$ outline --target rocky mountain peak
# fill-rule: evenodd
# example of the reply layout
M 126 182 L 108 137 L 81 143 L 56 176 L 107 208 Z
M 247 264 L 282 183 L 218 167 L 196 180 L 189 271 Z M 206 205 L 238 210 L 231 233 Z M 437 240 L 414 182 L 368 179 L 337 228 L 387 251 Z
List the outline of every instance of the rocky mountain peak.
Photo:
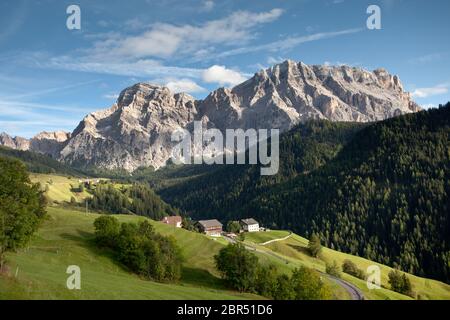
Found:
M 49 132 L 43 131 L 35 136 L 33 139 L 40 140 L 53 140 L 60 143 L 64 142 L 70 138 L 71 135 L 72 134 L 64 131 L 59 131 Z
M 109 169 L 119 168 L 131 171 L 141 166 L 151 166 L 158 168 L 164 165 L 169 158 L 174 144 L 170 139 L 172 132 L 180 128 L 192 130 L 194 121 L 202 121 L 204 128 L 233 129 L 270 129 L 277 128 L 284 132 L 298 123 L 312 119 L 327 119 L 333 121 L 355 121 L 364 122 L 381 120 L 398 115 L 418 111 L 419 107 L 404 90 L 399 78 L 380 68 L 371 72 L 360 68 L 343 65 L 336 66 L 326 65 L 308 65 L 302 62 L 287 60 L 279 64 L 258 72 L 251 78 L 233 88 L 220 88 L 211 92 L 204 100 L 197 100 L 185 93 L 174 94 L 167 87 L 146 83 L 138 83 L 123 90 L 120 94 L 117 102 L 108 109 L 97 111 L 86 116 L 71 135 L 63 133 L 42 133 L 32 140 L 28 148 L 44 152 L 66 162 L 81 166 L 96 166 Z M 26 148 L 26 143 L 0 134 L 0 144 Z

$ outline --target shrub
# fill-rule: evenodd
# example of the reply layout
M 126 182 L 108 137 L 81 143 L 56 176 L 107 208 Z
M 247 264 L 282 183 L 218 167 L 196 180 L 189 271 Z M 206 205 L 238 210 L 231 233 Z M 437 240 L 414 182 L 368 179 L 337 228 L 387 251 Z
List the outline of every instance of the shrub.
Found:
M 322 248 L 319 236 L 317 234 L 313 234 L 310 239 L 308 245 L 308 250 L 311 256 L 314 257 L 319 257 L 320 253 Z
M 146 220 L 138 223 L 123 223 L 120 225 L 117 219 L 111 216 L 103 216 L 96 219 L 94 223 L 97 232 L 95 232 L 97 243 L 107 246 L 113 250 L 118 261 L 124 264 L 131 270 L 150 279 L 158 281 L 176 281 L 180 279 L 181 275 L 181 268 L 183 260 L 182 251 L 177 245 L 175 239 L 171 237 L 166 237 L 154 232 L 153 226 Z
M 292 285 L 291 280 L 289 276 L 285 274 L 282 274 L 278 276 L 276 289 L 273 298 L 277 300 L 294 300 L 295 298 L 295 292 Z
M 389 279 L 388 281 L 391 287 L 391 290 L 403 294 L 413 297 L 415 297 L 415 295 L 412 290 L 412 285 L 409 278 L 408 278 L 404 272 L 403 275 L 400 271 L 396 270 L 392 270 L 388 275 Z
M 257 293 L 263 296 L 271 298 L 275 298 L 278 285 L 278 275 L 276 267 L 273 264 L 268 266 L 260 266 L 258 269 L 255 287 Z
M 218 254 L 214 257 L 217 268 L 229 285 L 233 288 L 241 292 L 254 290 L 258 267 L 258 258 L 252 253 L 247 250 L 243 245 L 238 243 L 234 244 L 230 244 L 226 247 L 220 250 Z
M 340 278 L 341 276 L 341 271 L 339 266 L 336 261 L 332 261 L 334 262 L 332 264 L 326 263 L 326 273 L 335 277 Z
M 226 230 L 229 232 L 234 233 L 239 233 L 241 229 L 240 223 L 237 221 L 229 221 L 227 224 Z
M 105 215 L 98 218 L 94 221 L 95 233 L 95 238 L 98 244 L 102 246 L 110 247 L 114 247 L 116 244 L 117 238 L 120 232 L 120 224 L 118 220 L 114 217 Z
M 328 286 L 323 283 L 318 275 L 314 270 L 306 268 L 295 269 L 291 277 L 285 274 L 279 275 L 275 266 L 271 265 L 267 266 L 263 266 L 258 263 L 258 258 L 252 253 L 247 250 L 243 245 L 236 243 L 221 249 L 215 257 L 216 265 L 222 276 L 229 286 L 242 292 L 251 292 L 259 294 L 266 297 L 278 300 L 319 300 L 331 298 L 331 292 Z
M 358 268 L 357 267 L 353 262 L 347 259 L 343 262 L 342 268 L 343 272 L 351 275 L 360 279 L 364 280 L 366 277 L 364 271 Z
M 291 284 L 295 293 L 295 300 L 322 300 L 331 299 L 332 295 L 330 289 L 322 281 L 317 272 L 312 269 L 304 267 L 295 270 L 294 271 L 291 278 Z

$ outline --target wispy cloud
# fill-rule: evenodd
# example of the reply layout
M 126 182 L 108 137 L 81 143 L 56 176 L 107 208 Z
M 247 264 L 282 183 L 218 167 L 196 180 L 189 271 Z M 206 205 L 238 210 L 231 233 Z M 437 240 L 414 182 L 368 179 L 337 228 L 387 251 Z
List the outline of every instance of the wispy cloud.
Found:
M 431 53 L 433 54 L 429 54 L 414 58 L 408 60 L 408 63 L 417 65 L 418 64 L 424 64 L 433 62 L 441 60 L 444 56 L 444 54 L 440 53 Z
M 419 88 L 415 89 L 412 93 L 413 98 L 427 98 L 432 96 L 441 95 L 445 94 L 449 92 L 449 84 L 447 83 L 443 83 L 445 84 L 440 84 L 436 86 L 432 87 Z
M 63 56 L 59 57 L 54 57 L 45 62 L 41 63 L 37 66 L 48 68 L 84 72 L 126 76 L 137 77 L 167 77 L 171 76 L 180 77 L 188 77 L 199 78 L 202 72 L 202 69 L 180 67 L 174 66 L 164 66 L 158 61 L 150 59 L 141 59 L 134 61 L 110 61 L 106 60 L 102 61 L 93 61 L 88 57 L 75 58 L 67 56 Z
M 78 106 L 66 106 L 56 105 L 42 104 L 29 102 L 8 100 L 0 100 L 0 110 L 2 115 L 9 114 L 17 113 L 28 114 L 34 110 L 46 110 L 51 111 L 72 112 L 74 113 L 87 112 L 93 108 L 80 107 Z
M 283 62 L 284 61 L 288 59 L 280 57 L 279 56 L 277 57 L 270 56 L 267 59 L 267 63 L 270 65 L 278 64 Z
M 208 12 L 212 10 L 215 6 L 215 2 L 212 0 L 205 0 L 204 2 L 203 0 L 202 10 L 204 11 L 208 11 Z
M 166 82 L 165 86 L 169 88 L 172 92 L 177 93 L 183 92 L 190 93 L 206 92 L 207 90 L 199 85 L 195 82 L 189 79 L 173 79 Z
M 85 114 L 91 111 L 98 109 L 97 107 L 88 109 L 75 106 L 63 106 L 42 104 L 17 101 L 10 101 L 0 100 L 0 132 L 2 131 L 29 138 L 33 136 L 38 132 L 45 130 L 50 131 L 63 129 L 69 131 L 73 130 L 78 123 Z
M 422 108 L 427 110 L 428 109 L 436 108 L 439 107 L 435 104 L 425 104 L 421 105 Z
M 262 51 L 274 52 L 285 51 L 296 47 L 301 44 L 314 41 L 336 37 L 345 35 L 352 34 L 365 30 L 361 28 L 354 28 L 352 29 L 347 29 L 338 31 L 326 32 L 317 33 L 309 35 L 295 37 L 291 36 L 284 39 L 261 45 L 243 47 L 222 52 L 215 57 L 218 58 L 222 58 L 230 56 L 250 53 Z
M 117 100 L 119 98 L 119 94 L 105 94 L 104 93 L 103 98 L 110 100 Z
M 9 96 L 8 95 L 8 99 L 19 99 L 33 97 L 50 94 L 53 93 L 67 90 L 87 85 L 98 82 L 100 82 L 100 80 L 91 80 L 89 81 L 81 82 L 67 85 L 54 87 L 41 90 L 24 93 L 19 95 Z
M 135 58 L 140 59 L 152 57 L 155 58 L 168 58 L 172 56 L 176 53 L 178 57 L 188 55 L 215 45 L 227 46 L 234 45 L 239 45 L 255 37 L 254 30 L 257 26 L 271 22 L 279 18 L 282 14 L 283 10 L 276 8 L 266 12 L 255 13 L 246 11 L 237 11 L 222 19 L 212 20 L 199 25 L 186 24 L 181 26 L 167 23 L 153 23 L 148 30 L 137 35 L 122 35 L 115 33 L 106 34 L 104 39 L 99 40 L 95 42 L 92 48 L 86 50 L 86 54 L 93 58 L 99 60 L 107 58 L 112 59 Z

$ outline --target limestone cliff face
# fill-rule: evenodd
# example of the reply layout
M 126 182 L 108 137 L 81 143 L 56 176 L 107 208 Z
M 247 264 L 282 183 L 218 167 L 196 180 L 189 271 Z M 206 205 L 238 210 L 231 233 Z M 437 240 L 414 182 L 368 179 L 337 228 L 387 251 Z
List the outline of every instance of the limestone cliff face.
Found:
M 419 107 L 404 90 L 398 77 L 390 74 L 385 69 L 378 69 L 372 72 L 347 66 L 332 66 L 308 65 L 287 60 L 282 63 L 261 71 L 245 82 L 231 89 L 221 88 L 212 92 L 203 100 L 196 100 L 188 94 L 174 94 L 167 88 L 161 86 L 139 83 L 122 91 L 116 103 L 111 108 L 86 115 L 72 134 L 62 133 L 42 133 L 30 140 L 0 135 L 0 144 L 23 150 L 31 150 L 48 154 L 62 161 L 78 166 L 93 166 L 111 169 L 123 169 L 132 171 L 141 166 L 152 166 L 156 168 L 163 166 L 170 157 L 173 145 L 170 138 L 173 131 L 179 128 L 193 129 L 193 121 L 201 120 L 205 127 L 222 129 L 277 128 L 285 132 L 298 123 L 310 119 L 328 119 L 332 121 L 353 121 L 362 122 L 377 121 L 403 114 L 419 111 Z
M 85 117 L 73 133 L 73 136 L 64 147 L 60 154 L 60 160 L 80 166 L 96 166 L 109 169 L 121 168 L 131 171 L 141 166 L 152 166 L 156 168 L 162 167 L 170 157 L 170 153 L 172 149 L 171 133 L 178 128 L 183 128 L 194 119 L 196 111 L 194 98 L 186 94 L 172 94 L 168 88 L 141 83 L 124 90 L 120 95 L 117 103 L 109 109 L 93 113 Z
M 21 150 L 28 150 L 30 146 L 30 141 L 26 139 L 19 137 L 12 137 L 7 134 L 3 132 L 1 133 L 0 134 L 0 145 L 14 149 Z
M 229 127 L 256 128 L 272 128 L 277 127 L 283 130 L 287 130 L 299 122 L 313 118 L 326 119 L 333 121 L 356 121 L 361 122 L 378 121 L 398 115 L 413 112 L 420 110 L 419 106 L 412 101 L 410 95 L 404 92 L 402 85 L 397 76 L 392 76 L 383 69 L 379 69 L 372 72 L 347 66 L 311 66 L 291 61 L 286 61 L 269 69 L 260 71 L 252 78 L 230 90 L 224 89 L 216 90 L 200 103 L 199 112 L 206 115 L 221 129 Z
M 4 133 L 0 133 L 0 145 L 2 145 L 14 149 L 25 151 L 32 151 L 40 153 L 45 154 L 54 158 L 58 157 L 63 146 L 66 141 L 70 138 L 71 134 L 66 132 L 60 131 L 54 132 L 42 132 L 30 139 L 26 139 L 21 137 L 12 137 Z

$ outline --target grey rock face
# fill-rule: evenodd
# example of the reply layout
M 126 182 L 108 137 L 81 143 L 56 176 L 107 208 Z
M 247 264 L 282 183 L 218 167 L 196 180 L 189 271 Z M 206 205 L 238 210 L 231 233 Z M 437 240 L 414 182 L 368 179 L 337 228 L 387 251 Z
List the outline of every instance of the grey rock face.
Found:
M 210 94 L 204 101 L 200 103 L 199 112 L 208 116 L 220 129 L 229 127 L 233 125 L 243 128 L 279 128 L 283 130 L 287 130 L 297 123 L 311 118 L 335 121 L 356 121 L 361 122 L 378 121 L 395 116 L 420 110 L 419 106 L 412 101 L 409 94 L 405 93 L 398 77 L 390 75 L 384 69 L 379 69 L 372 72 L 347 66 L 310 66 L 288 60 L 269 69 L 260 71 L 252 78 L 230 90 L 220 89 Z
M 19 150 L 28 150 L 30 146 L 30 144 L 29 140 L 19 137 L 12 137 L 7 134 L 3 132 L 1 133 L 0 134 L 0 145 Z
M 172 148 L 171 135 L 173 131 L 179 128 L 183 128 L 194 119 L 196 114 L 195 99 L 187 94 L 172 94 L 168 88 L 141 83 L 124 90 L 120 95 L 117 103 L 109 109 L 93 113 L 85 117 L 73 133 L 73 136 L 60 153 L 60 159 L 69 163 L 85 166 L 97 166 L 109 169 L 115 169 L 119 168 L 131 171 L 141 166 L 152 166 L 156 168 L 162 167 L 170 157 Z
M 362 122 L 377 121 L 403 114 L 419 111 L 419 107 L 404 90 L 399 78 L 389 74 L 385 69 L 378 69 L 372 72 L 347 66 L 311 66 L 291 61 L 285 61 L 266 70 L 261 70 L 250 79 L 232 89 L 222 88 L 215 90 L 203 100 L 197 101 L 188 94 L 172 94 L 168 88 L 160 86 L 140 83 L 122 91 L 116 103 L 109 109 L 95 112 L 86 116 L 71 135 L 64 133 L 47 133 L 38 135 L 29 142 L 29 149 L 52 155 L 62 161 L 79 166 L 93 166 L 111 169 L 122 169 L 132 171 L 141 166 L 158 168 L 165 165 L 170 156 L 174 144 L 170 139 L 173 131 L 179 128 L 193 129 L 193 121 L 202 121 L 205 127 L 223 130 L 240 128 L 245 129 L 279 129 L 283 132 L 288 130 L 298 123 L 311 119 L 328 119 L 332 121 L 353 121 Z M 0 144 L 8 145 L 16 148 L 27 148 L 27 141 L 19 141 L 0 135 Z
M 66 132 L 60 131 L 54 132 L 42 132 L 30 139 L 26 139 L 21 137 L 11 137 L 5 133 L 0 133 L 0 145 L 2 145 L 14 149 L 25 151 L 32 151 L 40 153 L 45 154 L 54 158 L 57 158 L 62 147 L 65 141 L 66 141 L 70 138 L 71 134 Z
M 71 134 L 63 131 L 56 131 L 54 132 L 42 132 L 37 135 L 30 140 L 30 151 L 33 151 L 45 154 L 50 156 L 53 158 L 58 158 L 61 150 L 65 143 L 71 136 Z

